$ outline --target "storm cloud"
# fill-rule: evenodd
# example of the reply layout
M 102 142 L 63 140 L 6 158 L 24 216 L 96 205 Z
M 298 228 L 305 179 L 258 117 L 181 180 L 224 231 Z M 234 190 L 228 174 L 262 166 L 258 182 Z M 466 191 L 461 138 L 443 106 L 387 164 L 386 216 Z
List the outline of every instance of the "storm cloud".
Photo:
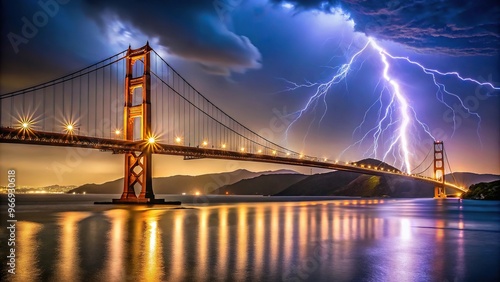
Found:
M 216 74 L 227 75 L 233 72 L 243 72 L 249 69 L 260 68 L 261 53 L 250 41 L 247 37 L 239 35 L 229 29 L 226 24 L 227 16 L 237 7 L 222 2 L 218 4 L 212 1 L 195 0 L 179 1 L 152 1 L 119 0 L 109 1 L 87 0 L 84 3 L 86 13 L 93 19 L 97 21 L 100 27 L 111 36 L 134 36 L 133 30 L 138 30 L 148 38 L 153 38 L 171 54 L 185 59 L 199 63 L 208 71 Z M 119 27 L 112 27 L 118 23 Z
M 293 4 L 298 11 L 311 10 L 319 10 L 329 13 L 339 8 L 353 19 L 355 23 L 355 30 L 376 38 L 400 43 L 423 52 L 436 52 L 454 55 L 497 55 L 500 41 L 500 8 L 495 1 L 443 1 L 439 0 L 421 1 L 412 1 L 396 0 L 384 1 L 372 0 L 364 1 L 346 0 L 342 1 L 328 0 L 295 0 L 291 1 L 271 0 L 278 4 L 288 3 Z

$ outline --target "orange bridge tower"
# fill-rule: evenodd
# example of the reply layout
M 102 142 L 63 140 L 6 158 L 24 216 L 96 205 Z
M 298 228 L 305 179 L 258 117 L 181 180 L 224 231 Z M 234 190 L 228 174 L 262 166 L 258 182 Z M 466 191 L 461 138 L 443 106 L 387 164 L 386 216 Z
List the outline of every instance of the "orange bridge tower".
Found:
M 150 65 L 150 53 L 151 49 L 148 42 L 145 46 L 134 50 L 129 47 L 126 56 L 126 69 L 125 86 L 124 121 L 123 134 L 124 140 L 133 142 L 140 138 L 140 142 L 147 142 L 153 137 L 151 133 L 151 88 Z M 124 188 L 120 199 L 114 199 L 113 203 L 150 203 L 155 202 L 155 198 L 152 186 L 152 151 L 151 146 L 145 145 L 140 152 L 125 152 Z M 142 62 L 143 68 L 143 72 L 141 76 L 134 76 L 133 70 L 134 65 L 139 62 Z M 139 136 L 134 136 L 134 129 L 138 128 L 135 122 L 139 120 L 140 126 L 140 131 Z M 137 103 L 138 99 L 133 98 L 141 93 L 141 102 Z M 137 196 L 135 192 L 135 187 L 140 188 L 140 194 Z
M 434 198 L 446 198 L 445 183 L 444 159 L 444 145 L 442 141 L 435 141 L 434 144 L 434 178 L 440 181 L 440 184 L 436 184 L 434 191 Z

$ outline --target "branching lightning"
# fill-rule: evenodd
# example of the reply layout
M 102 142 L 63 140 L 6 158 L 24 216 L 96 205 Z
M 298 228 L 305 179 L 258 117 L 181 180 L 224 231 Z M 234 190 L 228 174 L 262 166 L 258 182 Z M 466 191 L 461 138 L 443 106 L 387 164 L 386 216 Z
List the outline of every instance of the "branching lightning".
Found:
M 287 139 L 289 131 L 296 121 L 300 119 L 305 112 L 309 110 L 311 106 L 316 104 L 320 98 L 325 97 L 332 86 L 339 83 L 344 80 L 351 69 L 352 65 L 360 54 L 371 44 L 368 41 L 363 48 L 352 56 L 348 63 L 342 65 L 338 70 L 334 76 L 328 81 L 324 83 L 310 83 L 301 85 L 291 82 L 292 86 L 289 90 L 294 90 L 303 87 L 309 87 L 317 85 L 316 91 L 309 99 L 305 106 L 300 110 L 294 113 L 295 117 L 291 123 L 288 126 L 285 133 Z M 324 113 L 322 117 L 324 117 Z M 325 112 L 326 114 L 326 107 Z
M 302 84 L 286 81 L 291 86 L 285 91 L 291 91 L 301 88 L 315 88 L 315 92 L 311 95 L 304 106 L 299 110 L 292 114 L 293 118 L 285 133 L 287 139 L 292 126 L 308 111 L 315 110 L 317 105 L 321 98 L 325 106 L 319 122 L 323 119 L 327 111 L 326 96 L 333 86 L 345 80 L 357 59 L 370 47 L 377 53 L 383 66 L 380 76 L 384 85 L 376 102 L 366 111 L 362 122 L 354 131 L 360 130 L 367 119 L 368 113 L 379 103 L 378 115 L 376 125 L 365 133 L 361 138 L 342 151 L 340 157 L 349 150 L 360 145 L 368 139 L 372 138 L 371 146 L 364 154 L 376 158 L 380 148 L 386 148 L 381 157 L 384 162 L 390 155 L 396 160 L 401 160 L 401 169 L 408 173 L 412 171 L 411 162 L 412 152 L 410 146 L 411 127 L 419 128 L 435 141 L 428 125 L 419 120 L 416 110 L 412 107 L 408 98 L 395 78 L 391 76 L 390 71 L 391 66 L 389 60 L 402 60 L 421 69 L 423 73 L 432 77 L 433 82 L 437 88 L 436 96 L 439 101 L 452 111 L 454 124 L 453 133 L 456 129 L 455 111 L 444 99 L 445 94 L 458 100 L 462 108 L 478 119 L 478 137 L 481 119 L 480 115 L 467 107 L 459 96 L 447 90 L 445 85 L 437 80 L 437 76 L 452 76 L 464 82 L 473 83 L 479 86 L 488 87 L 494 90 L 500 90 L 500 88 L 488 82 L 483 82 L 470 78 L 464 77 L 457 72 L 442 72 L 438 70 L 428 68 L 417 62 L 413 61 L 406 57 L 394 56 L 383 48 L 372 38 L 368 38 L 366 44 L 357 52 L 352 55 L 346 64 L 341 65 L 331 79 L 324 83 L 315 83 L 309 82 Z M 383 99 L 384 92 L 389 94 L 388 104 L 384 105 Z M 388 141 L 382 142 L 384 135 L 389 135 Z

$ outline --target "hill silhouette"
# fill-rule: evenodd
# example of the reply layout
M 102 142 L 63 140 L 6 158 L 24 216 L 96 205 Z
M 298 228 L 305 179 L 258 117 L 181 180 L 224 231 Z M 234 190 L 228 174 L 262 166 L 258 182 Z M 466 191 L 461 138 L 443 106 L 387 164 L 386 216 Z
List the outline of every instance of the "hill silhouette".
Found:
M 294 171 L 286 170 L 255 172 L 248 171 L 248 170 L 241 169 L 231 172 L 217 173 L 194 176 L 180 175 L 165 177 L 153 178 L 153 185 L 155 194 L 180 194 L 184 193 L 189 194 L 193 194 L 197 192 L 204 194 L 210 193 L 215 190 L 223 186 L 235 183 L 241 180 L 256 177 L 265 174 L 272 174 L 276 173 L 280 174 L 297 173 Z M 123 178 L 122 178 L 100 184 L 85 184 L 69 191 L 66 193 L 82 193 L 84 192 L 88 194 L 121 194 L 123 190 Z
M 302 180 L 275 194 L 281 196 L 347 196 L 380 197 L 413 198 L 430 197 L 434 197 L 434 185 L 418 180 L 410 179 L 392 175 L 380 176 L 373 176 L 341 171 L 335 171 L 330 173 L 318 174 L 309 176 Z M 453 174 L 459 183 L 467 185 L 474 183 L 483 182 L 500 179 L 499 175 L 459 172 Z M 399 171 L 399 170 L 390 165 L 375 159 L 365 159 L 354 163 L 358 165 L 370 166 Z M 453 175 L 446 175 L 447 181 L 453 182 Z M 450 193 L 453 191 L 446 191 Z
M 378 176 L 365 175 L 357 173 L 341 171 L 334 171 L 327 173 L 311 175 L 302 175 L 290 170 L 255 172 L 241 169 L 236 171 L 195 176 L 179 175 L 168 177 L 153 178 L 153 185 L 156 194 L 193 194 L 197 192 L 204 194 L 221 194 L 252 195 L 307 196 L 347 196 L 412 198 L 417 197 L 434 197 L 434 185 L 420 180 L 410 179 L 392 175 Z M 107 194 L 121 194 L 123 189 L 123 178 L 100 184 L 86 184 L 67 192 Z M 480 174 L 465 172 L 459 172 L 446 175 L 446 180 L 452 182 L 456 179 L 459 185 L 467 186 L 481 182 L 488 182 L 500 179 L 500 175 Z M 354 164 L 400 171 L 392 166 L 375 159 L 363 159 Z M 454 191 L 446 191 L 450 194 Z
M 456 179 L 457 182 L 465 187 L 468 187 L 473 184 L 484 182 L 491 182 L 496 180 L 500 180 L 500 175 L 488 174 L 481 174 L 466 172 L 456 172 L 452 174 L 446 174 L 445 177 L 446 181 L 451 181 L 452 183 Z
M 306 175 L 298 174 L 268 174 L 264 175 L 261 175 L 257 177 L 246 179 L 241 180 L 233 184 L 226 185 L 212 192 L 212 194 L 226 194 L 226 192 L 231 195 L 270 195 L 275 194 L 285 189 L 291 185 L 300 181 L 307 177 Z
M 492 200 L 496 200 L 496 201 L 500 200 L 500 180 L 489 182 L 483 182 L 471 185 L 469 188 L 469 191 L 460 196 L 464 199 L 471 199 Z

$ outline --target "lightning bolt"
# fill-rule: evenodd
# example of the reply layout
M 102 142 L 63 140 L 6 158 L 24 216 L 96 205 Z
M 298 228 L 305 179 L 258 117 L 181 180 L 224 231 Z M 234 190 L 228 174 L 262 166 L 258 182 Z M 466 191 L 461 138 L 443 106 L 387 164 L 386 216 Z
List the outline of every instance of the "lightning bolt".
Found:
M 437 88 L 436 96 L 439 101 L 452 111 L 453 117 L 453 127 L 452 138 L 455 133 L 456 127 L 456 115 L 454 109 L 448 104 L 444 100 L 443 93 L 453 97 L 457 99 L 460 104 L 462 108 L 466 110 L 468 114 L 475 116 L 478 120 L 477 133 L 478 138 L 481 144 L 481 138 L 479 132 L 481 120 L 480 116 L 477 112 L 473 112 L 470 108 L 465 105 L 463 101 L 458 95 L 447 90 L 445 85 L 437 81 L 436 75 L 445 76 L 453 76 L 459 79 L 464 82 L 468 82 L 473 83 L 479 86 L 485 87 L 489 87 L 493 90 L 500 90 L 500 88 L 495 86 L 489 82 L 480 82 L 474 79 L 466 77 L 462 77 L 458 72 L 442 72 L 438 70 L 434 69 L 427 68 L 421 64 L 417 62 L 413 61 L 406 57 L 393 56 L 384 51 L 384 55 L 385 54 L 393 59 L 398 60 L 403 60 L 411 64 L 416 66 L 422 70 L 426 74 L 431 76 L 434 84 Z
M 316 83 L 316 84 L 308 82 L 307 84 L 297 84 L 292 82 L 288 82 L 293 86 L 288 89 L 293 90 L 304 87 L 311 87 L 317 85 L 316 91 L 308 100 L 306 104 L 303 108 L 296 112 L 291 114 L 295 117 L 293 119 L 289 124 L 285 132 L 285 139 L 288 139 L 289 132 L 292 127 L 303 115 L 306 112 L 311 108 L 312 104 L 315 108 L 320 98 L 326 99 L 325 97 L 332 86 L 339 83 L 344 80 L 351 69 L 353 63 L 368 46 L 369 46 L 370 42 L 367 42 L 362 49 L 355 53 L 351 58 L 348 63 L 344 64 L 339 68 L 334 76 L 328 81 L 324 83 Z M 327 109 L 326 107 L 320 121 L 320 123 L 326 113 Z M 326 104 L 325 100 L 322 101 Z
M 481 82 L 472 78 L 464 77 L 457 72 L 445 72 L 428 68 L 417 62 L 413 61 L 406 57 L 394 56 L 383 48 L 372 38 L 368 39 L 362 49 L 352 55 L 348 62 L 340 66 L 337 71 L 330 80 L 324 83 L 313 83 L 308 81 L 304 85 L 284 80 L 291 86 L 285 91 L 291 91 L 301 88 L 306 88 L 316 87 L 315 91 L 309 98 L 304 106 L 299 110 L 291 114 L 293 117 L 285 132 L 285 138 L 287 139 L 290 131 L 294 124 L 308 111 L 315 110 L 321 97 L 325 105 L 324 112 L 319 120 L 320 124 L 327 112 L 326 96 L 333 86 L 345 80 L 357 59 L 370 47 L 377 53 L 383 66 L 380 79 L 385 82 L 378 99 L 366 112 L 360 125 L 354 130 L 353 135 L 357 130 L 361 130 L 367 119 L 368 113 L 379 103 L 376 125 L 370 129 L 359 139 L 341 152 L 340 157 L 346 152 L 354 147 L 359 146 L 371 136 L 373 143 L 365 153 L 376 158 L 380 147 L 385 145 L 386 149 L 382 156 L 382 161 L 391 156 L 396 160 L 401 159 L 401 169 L 410 174 L 412 170 L 410 159 L 412 155 L 410 147 L 411 126 L 419 128 L 434 140 L 436 140 L 430 131 L 429 126 L 419 119 L 415 110 L 411 105 L 396 79 L 391 76 L 390 71 L 391 66 L 389 60 L 402 60 L 421 69 L 423 73 L 432 77 L 433 82 L 437 89 L 436 95 L 437 100 L 453 111 L 453 135 L 456 129 L 456 115 L 454 109 L 444 100 L 444 94 L 454 97 L 468 113 L 477 117 L 478 121 L 477 133 L 479 138 L 479 131 L 481 119 L 480 115 L 467 107 L 459 96 L 447 90 L 446 86 L 438 81 L 438 76 L 452 76 L 464 82 L 473 83 L 482 87 L 488 87 L 494 90 L 500 90 L 500 88 L 488 82 Z M 391 130 L 390 139 L 381 145 L 381 137 Z M 389 93 L 389 102 L 384 107 L 383 98 L 384 93 Z M 306 136 L 309 132 L 309 126 Z

